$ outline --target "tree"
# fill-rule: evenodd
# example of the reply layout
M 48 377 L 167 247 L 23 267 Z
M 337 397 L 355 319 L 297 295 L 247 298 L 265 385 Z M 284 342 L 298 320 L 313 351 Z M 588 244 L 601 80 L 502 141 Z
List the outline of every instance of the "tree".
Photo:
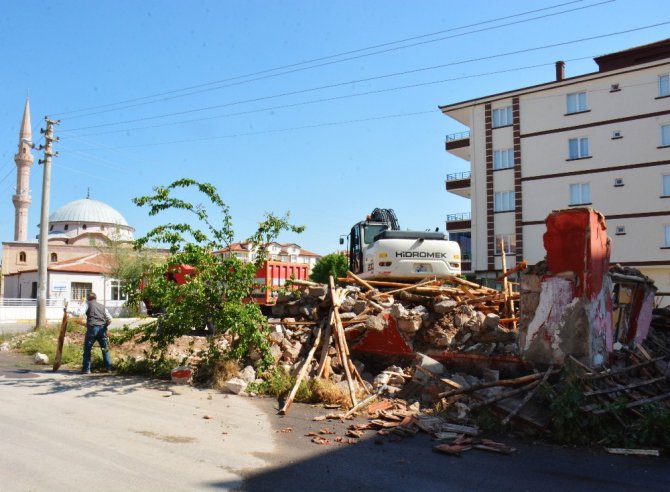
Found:
M 153 266 L 163 261 L 165 254 L 161 254 L 160 250 L 152 249 L 133 249 L 132 244 L 122 241 L 118 241 L 112 240 L 108 246 L 100 249 L 100 251 L 110 256 L 110 269 L 108 277 L 119 281 L 122 291 L 128 298 L 126 305 L 132 311 L 139 311 L 139 296 L 131 294 L 139 291 L 141 281 L 146 272 L 150 271 Z
M 168 210 L 180 210 L 196 216 L 196 223 L 170 223 L 156 227 L 134 243 L 140 250 L 151 241 L 167 244 L 170 251 L 165 263 L 152 266 L 146 276 L 147 283 L 141 295 L 164 310 L 159 322 L 148 326 L 145 337 L 162 353 L 179 336 L 206 325 L 215 327 L 217 336 L 210 339 L 210 355 L 218 356 L 220 351 L 216 338 L 225 333 L 232 337 L 231 356 L 238 358 L 247 355 L 253 347 L 261 351 L 265 366 L 272 361 L 267 340 L 267 321 L 256 302 L 248 302 L 253 290 L 256 271 L 267 258 L 267 244 L 275 240 L 282 231 L 302 232 L 303 228 L 288 223 L 288 212 L 281 218 L 268 213 L 248 241 L 259 249 L 254 263 L 243 263 L 239 259 L 215 253 L 233 242 L 234 234 L 228 206 L 224 203 L 213 185 L 182 178 L 168 185 L 155 187 L 153 195 L 132 199 L 139 206 L 148 206 L 150 217 Z M 209 215 L 204 204 L 194 205 L 174 196 L 176 191 L 192 187 L 207 197 L 211 205 L 217 208 L 221 217 L 216 223 Z M 194 269 L 182 284 L 172 281 L 169 274 L 181 266 L 188 265 Z M 201 230 L 194 224 L 205 225 Z
M 314 266 L 310 275 L 310 279 L 315 282 L 327 284 L 331 275 L 336 279 L 339 277 L 345 277 L 348 272 L 348 262 L 347 257 L 340 253 L 332 253 L 320 258 Z

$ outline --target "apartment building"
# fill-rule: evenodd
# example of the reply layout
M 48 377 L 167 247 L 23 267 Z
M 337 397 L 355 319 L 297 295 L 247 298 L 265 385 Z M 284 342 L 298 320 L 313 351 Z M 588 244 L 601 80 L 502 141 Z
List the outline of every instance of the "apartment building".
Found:
M 532 264 L 545 258 L 543 239 L 546 217 L 552 210 L 588 206 L 604 213 L 612 243 L 611 262 L 636 268 L 655 280 L 659 295 L 670 296 L 670 39 L 594 58 L 599 68 L 597 72 L 565 78 L 563 62 L 557 62 L 555 81 L 441 106 L 442 113 L 467 126 L 469 130 L 446 137 L 446 152 L 470 162 L 470 172 L 447 175 L 446 191 L 471 199 L 471 213 L 447 215 L 447 228 L 452 238 L 460 241 L 464 252 L 464 271 L 481 278 L 490 278 L 501 270 L 501 247 L 505 250 L 508 267 L 525 258 Z

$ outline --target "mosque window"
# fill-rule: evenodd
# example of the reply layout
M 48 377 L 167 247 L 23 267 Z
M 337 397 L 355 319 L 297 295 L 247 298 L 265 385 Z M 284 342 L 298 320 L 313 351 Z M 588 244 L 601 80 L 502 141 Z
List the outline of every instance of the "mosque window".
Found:
M 64 229 L 66 232 L 69 228 L 69 224 L 65 224 Z
M 49 230 L 52 231 L 53 231 L 53 227 L 55 226 L 51 225 L 50 226 Z
M 86 230 L 87 229 L 87 225 L 85 224 L 83 224 L 82 227 L 83 230 Z
M 58 261 L 58 257 L 56 253 L 51 253 L 50 258 L 51 258 L 51 262 L 56 262 Z
M 19 262 L 24 263 L 26 262 L 26 253 L 23 251 L 22 250 L 19 254 Z

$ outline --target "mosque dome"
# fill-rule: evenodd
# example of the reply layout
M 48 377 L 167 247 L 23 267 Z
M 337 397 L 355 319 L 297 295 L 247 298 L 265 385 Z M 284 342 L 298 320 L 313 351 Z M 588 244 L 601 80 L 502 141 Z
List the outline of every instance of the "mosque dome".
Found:
M 70 238 L 86 233 L 99 232 L 106 236 L 114 236 L 118 239 L 125 240 L 132 240 L 133 228 L 129 226 L 124 216 L 112 207 L 102 202 L 89 198 L 85 198 L 70 202 L 57 209 L 49 218 L 49 239 L 55 239 L 60 236 L 66 236 Z
M 86 222 L 125 226 L 129 226 L 124 217 L 116 210 L 110 206 L 102 202 L 88 198 L 73 201 L 57 209 L 49 218 L 49 223 L 60 222 Z

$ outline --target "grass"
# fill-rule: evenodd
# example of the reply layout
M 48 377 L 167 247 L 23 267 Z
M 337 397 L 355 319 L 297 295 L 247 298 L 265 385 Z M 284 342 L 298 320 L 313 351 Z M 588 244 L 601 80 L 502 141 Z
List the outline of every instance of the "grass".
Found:
M 60 333 L 60 325 L 53 324 L 44 329 L 31 332 L 18 336 L 15 334 L 8 337 L 15 340 L 15 346 L 18 351 L 26 355 L 33 355 L 39 352 L 45 354 L 49 357 L 49 363 L 52 364 L 55 358 L 58 338 Z M 78 335 L 77 338 L 82 338 L 85 333 L 86 329 L 70 320 L 67 327 L 66 336 L 61 357 L 61 366 L 80 366 L 82 361 L 83 351 L 83 338 L 81 342 L 68 341 L 75 335 Z M 91 366 L 93 370 L 104 368 L 101 351 L 96 343 L 93 348 L 91 360 Z M 113 361 L 115 358 L 115 354 L 112 349 L 111 354 Z

